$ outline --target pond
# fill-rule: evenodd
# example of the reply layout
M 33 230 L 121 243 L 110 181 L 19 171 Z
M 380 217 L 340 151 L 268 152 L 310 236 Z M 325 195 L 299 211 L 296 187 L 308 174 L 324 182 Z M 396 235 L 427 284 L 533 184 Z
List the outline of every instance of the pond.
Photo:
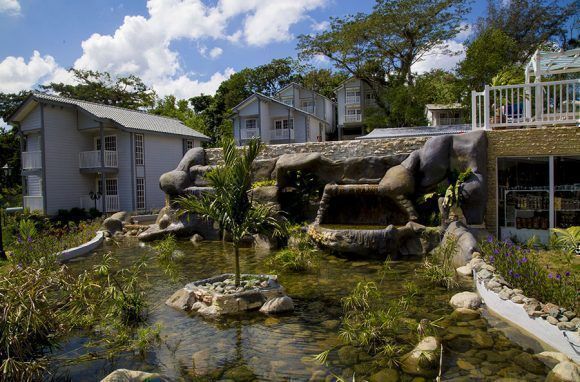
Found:
M 410 317 L 400 318 L 412 326 L 424 318 L 434 321 L 445 316 L 439 323 L 443 328 L 441 332 L 445 348 L 443 360 L 443 380 L 493 380 L 503 377 L 520 378 L 529 381 L 543 381 L 548 371 L 527 353 L 541 351 L 543 346 L 494 319 L 495 328 L 491 328 L 485 318 L 479 318 L 468 321 L 456 321 L 449 316 L 452 310 L 447 303 L 452 293 L 426 283 L 417 272 L 421 264 L 419 260 L 392 262 L 390 272 L 381 274 L 382 264 L 380 260 L 350 260 L 321 253 L 319 270 L 306 274 L 278 273 L 280 282 L 295 302 L 296 311 L 289 315 L 270 317 L 255 313 L 236 318 L 210 320 L 165 306 L 164 301 L 187 282 L 231 271 L 234 263 L 230 245 L 206 241 L 194 247 L 190 242 L 179 242 L 179 248 L 186 256 L 178 266 L 176 280 L 171 280 L 155 260 L 155 252 L 148 246 L 130 240 L 118 245 L 107 245 L 91 256 L 68 263 L 72 271 L 80 271 L 98 263 L 105 251 L 115 252 L 125 267 L 144 255 L 150 256 L 147 278 L 147 298 L 150 304 L 149 322 L 162 324 L 161 336 L 165 342 L 143 357 L 123 353 L 113 360 L 94 360 L 71 366 L 54 365 L 56 375 L 76 381 L 98 381 L 115 369 L 123 368 L 161 373 L 176 380 L 299 381 L 331 380 L 331 373 L 352 380 L 352 374 L 356 373 L 356 380 L 364 380 L 379 370 L 369 355 L 345 345 L 338 336 L 342 310 L 339 299 L 349 294 L 359 281 L 376 281 L 389 298 L 397 299 L 404 294 L 403 280 L 416 282 L 419 291 L 410 310 Z M 269 251 L 243 249 L 241 259 L 242 272 L 267 273 L 272 269 L 265 263 Z M 89 339 L 79 335 L 66 341 L 54 355 L 58 357 L 82 353 L 82 344 Z M 312 361 L 312 356 L 332 348 L 326 367 Z M 528 348 L 528 352 L 508 338 L 505 333 Z M 409 376 L 402 376 L 402 381 L 413 379 Z

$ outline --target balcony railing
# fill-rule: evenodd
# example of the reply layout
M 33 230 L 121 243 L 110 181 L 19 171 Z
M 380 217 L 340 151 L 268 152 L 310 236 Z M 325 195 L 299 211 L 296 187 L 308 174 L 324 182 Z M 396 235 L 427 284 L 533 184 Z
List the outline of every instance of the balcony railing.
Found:
M 362 115 L 360 114 L 346 114 L 345 117 L 345 121 L 346 123 L 361 122 L 362 120 Z
M 26 170 L 38 169 L 42 168 L 42 166 L 41 151 L 30 151 L 26 152 L 22 152 L 22 168 Z
M 260 136 L 259 131 L 258 129 L 242 129 L 241 132 L 241 139 L 249 139 Z
M 472 123 L 473 129 L 488 129 L 518 127 L 537 127 L 555 125 L 580 125 L 580 79 L 569 80 L 512 85 L 500 86 L 486 86 L 483 92 L 472 92 Z
M 287 139 L 291 140 L 294 139 L 294 130 L 292 129 L 274 129 L 276 130 L 271 130 L 270 136 L 271 140 L 282 140 Z
M 347 105 L 360 104 L 361 100 L 361 97 L 359 96 L 346 96 L 346 103 Z
M 29 210 L 32 211 L 38 211 L 42 212 L 44 209 L 43 197 L 41 196 L 24 196 L 23 199 L 24 208 Z
M 118 168 L 118 158 L 117 151 L 104 150 L 104 166 L 101 166 L 101 150 L 96 150 L 94 151 L 87 151 L 79 153 L 79 168 L 83 169 L 90 168 L 99 168 L 103 167 L 112 168 Z
M 116 212 L 120 211 L 120 201 L 118 195 L 105 195 L 105 207 L 107 213 L 112 212 Z M 89 209 L 95 208 L 95 202 L 87 196 L 80 197 L 80 207 L 86 210 L 91 210 Z M 99 199 L 96 203 L 96 208 L 100 211 L 102 211 L 102 204 L 103 200 Z

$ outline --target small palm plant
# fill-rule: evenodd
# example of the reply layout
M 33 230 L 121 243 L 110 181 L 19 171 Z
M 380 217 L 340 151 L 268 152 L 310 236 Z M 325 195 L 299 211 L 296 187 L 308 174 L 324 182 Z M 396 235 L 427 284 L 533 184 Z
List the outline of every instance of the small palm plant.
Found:
M 250 198 L 250 192 L 252 185 L 251 167 L 253 162 L 259 154 L 263 146 L 261 142 L 257 139 L 250 140 L 245 148 L 238 150 L 233 139 L 225 139 L 222 144 L 224 163 L 205 174 L 206 179 L 213 190 L 200 196 L 189 196 L 180 198 L 179 202 L 182 213 L 194 213 L 218 223 L 221 229 L 230 234 L 234 249 L 235 259 L 235 285 L 240 286 L 239 246 L 243 239 L 254 234 L 273 234 L 277 236 L 282 235 L 285 230 L 285 221 L 271 206 L 254 202 Z
M 568 263 L 571 263 L 574 255 L 580 255 L 580 226 L 573 226 L 566 229 L 558 228 L 551 229 L 553 235 L 551 239 L 553 248 L 560 249 L 565 252 L 567 256 L 566 258 Z

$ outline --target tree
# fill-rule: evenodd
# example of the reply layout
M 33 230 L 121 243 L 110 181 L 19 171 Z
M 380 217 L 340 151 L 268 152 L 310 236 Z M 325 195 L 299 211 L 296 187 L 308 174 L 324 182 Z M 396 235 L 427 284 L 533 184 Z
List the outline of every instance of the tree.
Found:
M 154 108 L 150 112 L 153 114 L 160 115 L 180 120 L 184 125 L 201 132 L 205 132 L 205 127 L 203 118 L 194 112 L 194 110 L 189 107 L 189 102 L 186 100 L 177 100 L 175 96 L 169 94 L 162 99 L 158 100 Z
M 471 89 L 480 90 L 487 84 L 489 84 L 494 76 L 503 68 L 507 66 L 511 66 L 518 63 L 517 42 L 501 30 L 497 29 L 488 29 L 483 32 L 468 45 L 465 59 L 458 65 L 458 71 L 467 87 Z
M 182 197 L 179 201 L 182 213 L 194 213 L 217 222 L 222 230 L 230 234 L 233 244 L 235 259 L 235 285 L 240 286 L 239 246 L 243 239 L 254 234 L 272 234 L 279 235 L 283 233 L 285 225 L 272 207 L 252 201 L 250 197 L 252 182 L 251 166 L 263 147 L 260 141 L 256 139 L 251 139 L 246 148 L 238 150 L 233 139 L 224 139 L 222 145 L 224 164 L 215 168 L 206 174 L 206 178 L 213 191 L 202 195 L 198 197 L 193 195 L 186 197 Z
M 99 103 L 107 105 L 116 106 L 132 109 L 148 109 L 153 107 L 155 103 L 156 95 L 152 89 L 146 86 L 140 78 L 134 75 L 130 75 L 125 77 L 115 77 L 106 72 L 88 70 L 70 69 L 70 71 L 74 76 L 76 84 L 53 83 L 39 86 L 44 91 L 51 91 L 61 96 Z
M 342 82 L 348 78 L 348 75 L 342 72 L 337 72 L 327 69 L 312 69 L 303 74 L 301 84 L 306 88 L 314 91 L 332 100 L 336 100 L 336 95 L 334 91 Z
M 580 9 L 580 2 L 576 0 L 565 2 L 561 0 L 513 0 L 509 1 L 497 0 L 488 0 L 487 15 L 478 19 L 476 26 L 476 39 L 489 30 L 499 30 L 514 41 L 515 48 L 512 54 L 517 62 L 526 62 L 539 46 L 550 41 L 556 42 L 560 46 L 565 45 L 567 39 L 565 26 L 570 18 L 578 15 L 578 9 Z
M 433 103 L 438 104 L 448 104 L 461 102 L 464 95 L 461 93 L 465 90 L 459 78 L 453 73 L 440 69 L 435 69 L 428 72 L 417 76 L 415 86 L 422 105 Z
M 252 69 L 244 69 L 243 73 L 246 77 L 248 89 L 249 93 L 259 92 L 269 96 L 273 95 L 281 89 L 293 82 L 300 82 L 301 78 L 300 74 L 301 66 L 298 62 L 288 57 L 281 59 L 273 59 L 270 63 L 256 67 Z
M 0 184 L 0 192 L 10 192 L 2 190 L 5 188 L 18 191 L 21 182 L 20 167 L 21 169 L 20 145 L 17 128 L 5 129 L 0 126 L 0 168 L 6 165 L 12 169 L 11 175 L 5 179 L 5 183 Z M 0 119 L 6 121 L 8 118 L 28 96 L 30 92 L 21 92 L 19 93 L 0 93 Z
M 331 19 L 330 30 L 314 35 L 303 35 L 299 37 L 298 49 L 302 58 L 309 59 L 317 55 L 325 55 L 339 68 L 367 83 L 374 91 L 380 107 L 388 112 L 388 106 L 380 102 L 379 96 L 387 82 L 413 84 L 414 80 L 412 65 L 431 49 L 454 37 L 462 28 L 461 24 L 462 18 L 469 10 L 464 0 L 377 0 L 372 13 L 352 15 L 344 18 Z

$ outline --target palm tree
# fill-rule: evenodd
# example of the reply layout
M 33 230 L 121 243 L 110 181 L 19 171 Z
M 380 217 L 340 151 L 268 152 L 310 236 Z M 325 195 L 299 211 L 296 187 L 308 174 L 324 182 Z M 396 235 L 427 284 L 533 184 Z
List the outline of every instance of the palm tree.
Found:
M 259 139 L 253 139 L 249 141 L 247 147 L 238 150 L 233 139 L 224 139 L 222 145 L 224 163 L 209 172 L 204 176 L 213 190 L 200 196 L 193 195 L 180 198 L 179 202 L 182 213 L 196 213 L 207 219 L 211 219 L 219 224 L 220 229 L 230 234 L 233 243 L 235 258 L 235 285 L 240 286 L 239 245 L 244 238 L 257 233 L 266 234 L 282 235 L 285 230 L 285 220 L 270 206 L 253 202 L 250 198 L 250 192 L 252 185 L 251 167 L 253 162 L 259 154 L 263 146 Z

